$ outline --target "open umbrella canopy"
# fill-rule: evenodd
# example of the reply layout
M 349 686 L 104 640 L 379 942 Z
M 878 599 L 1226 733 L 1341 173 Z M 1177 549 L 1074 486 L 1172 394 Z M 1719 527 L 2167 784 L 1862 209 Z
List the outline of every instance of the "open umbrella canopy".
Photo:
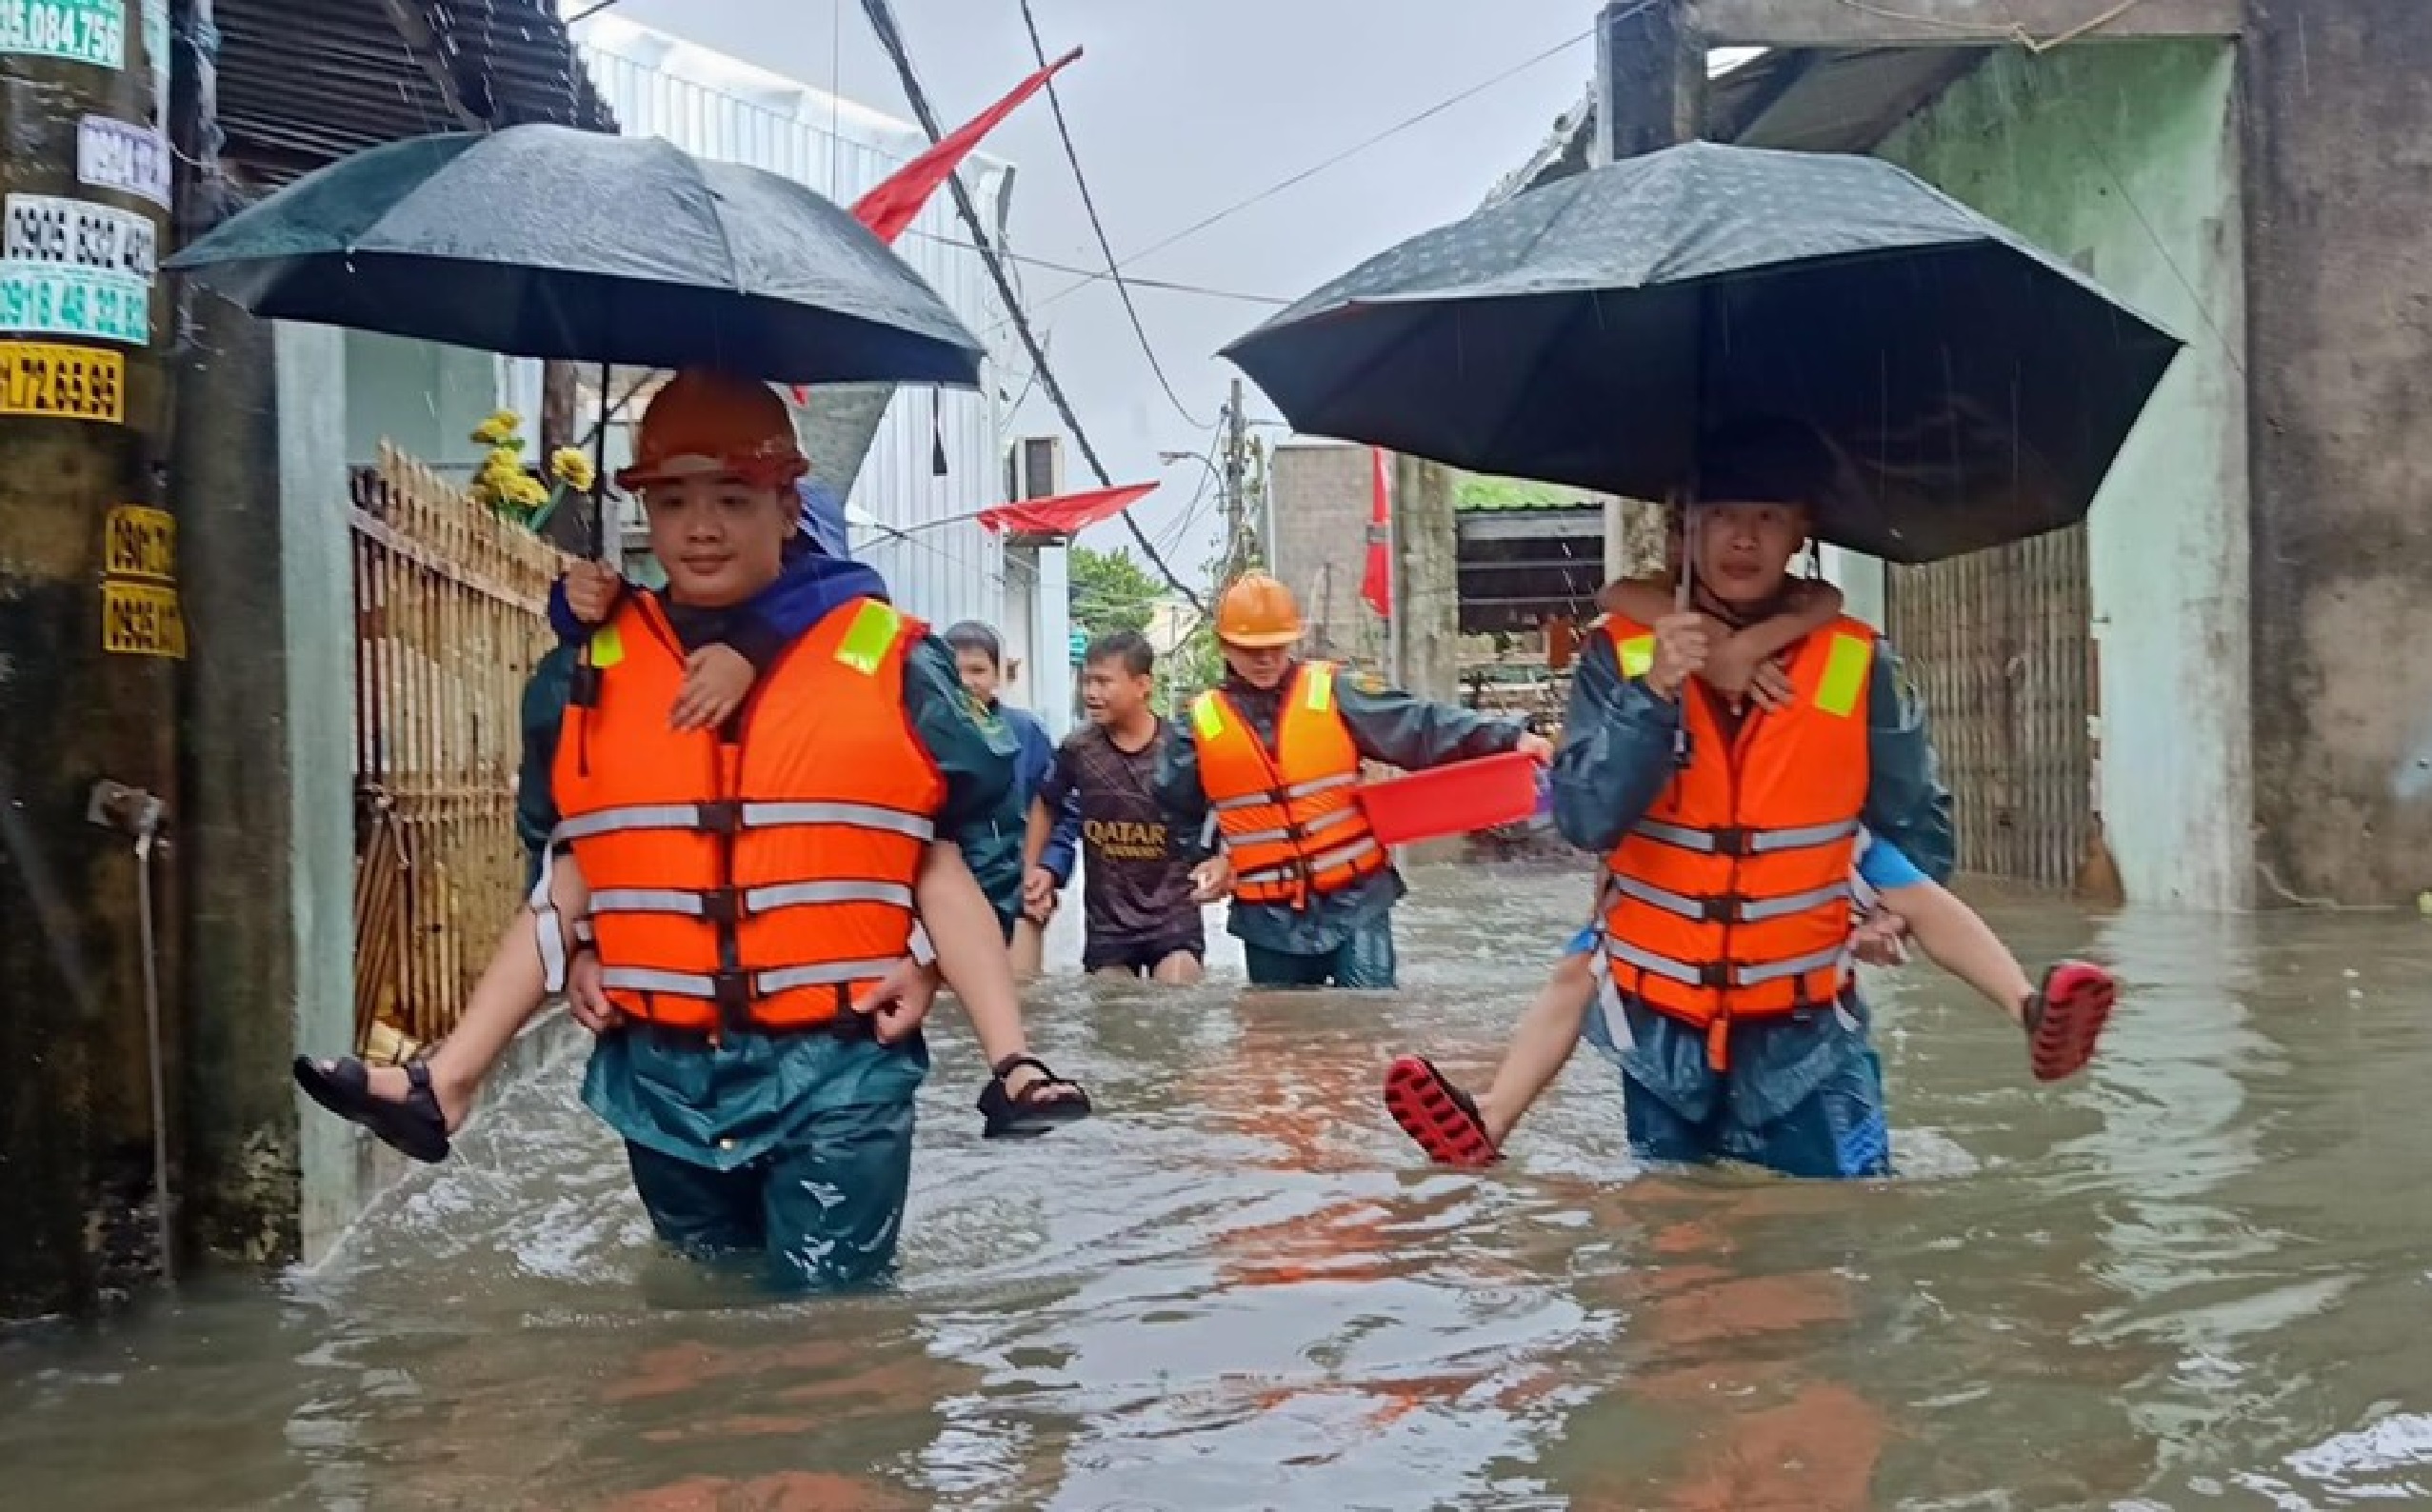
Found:
M 757 169 L 696 158 L 659 139 L 631 139 L 532 123 L 484 134 L 446 133 L 382 145 L 318 170 L 233 217 L 164 265 L 195 273 L 257 315 L 377 331 L 528 357 L 671 368 L 701 364 L 772 382 L 976 385 L 984 348 L 922 277 L 845 209 L 796 182 Z
M 2080 520 L 2181 343 L 2112 299 L 2088 279 L 1890 164 L 1871 158 L 1753 149 L 1699 143 L 1665 150 L 1565 179 L 1396 247 L 1308 296 L 1226 349 L 1300 430 L 1377 445 L 1491 474 L 1533 478 L 1651 500 L 1698 493 L 1701 436 L 1787 420 L 1818 434 L 1836 465 L 1811 499 L 1824 540 L 1899 562 L 1925 562 L 2023 538 Z

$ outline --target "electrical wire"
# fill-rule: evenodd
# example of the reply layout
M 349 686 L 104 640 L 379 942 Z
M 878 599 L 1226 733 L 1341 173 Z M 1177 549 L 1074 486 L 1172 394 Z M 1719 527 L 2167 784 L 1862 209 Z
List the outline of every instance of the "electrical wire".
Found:
M 1048 78 L 1047 91 L 1062 145 L 1084 207 L 1106 264 L 1106 275 L 1114 285 L 1149 368 L 1175 411 L 1190 426 L 1205 428 L 1209 423 L 1194 415 L 1177 393 L 1150 340 L 1128 284 L 1125 279 L 1080 161 L 1055 80 Z M 1045 70 L 1049 63 L 1031 0 L 1017 0 L 1040 68 Z
M 1121 259 L 1115 267 L 1128 268 L 1306 182 L 1479 94 L 1565 52 L 1596 35 L 1593 26 L 1486 79 L 1448 96 L 1320 162 L 1221 209 L 1150 246 Z M 1032 308 L 1041 310 L 1089 286 L 1082 281 L 1050 293 L 1037 303 Z M 1654 0 L 1642 0 L 1642 10 Z
M 1051 368 L 1022 304 L 960 174 L 949 174 L 947 181 L 959 212 L 993 279 L 1021 339 L 1054 407 L 1102 487 L 1115 487 L 1111 475 L 1089 440 Z M 888 0 L 863 0 L 865 12 L 896 69 L 912 110 L 933 143 L 945 135 L 913 67 Z M 1205 614 L 1206 607 L 1198 592 L 1183 581 L 1157 551 L 1129 508 L 1121 511 L 1128 530 L 1157 571 L 1195 607 Z

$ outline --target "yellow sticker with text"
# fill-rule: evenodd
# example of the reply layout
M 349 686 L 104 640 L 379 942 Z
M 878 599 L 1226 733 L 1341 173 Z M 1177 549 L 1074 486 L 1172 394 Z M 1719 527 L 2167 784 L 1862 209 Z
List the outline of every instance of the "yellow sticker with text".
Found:
M 105 533 L 105 573 L 111 577 L 128 577 L 166 583 L 175 581 L 176 521 L 167 511 L 137 506 L 119 506 L 107 512 Z
M 78 419 L 112 424 L 125 423 L 124 357 L 113 351 L 45 343 L 0 341 L 0 415 Z
M 187 634 L 179 594 L 174 587 L 110 579 L 103 584 L 103 642 L 107 653 L 149 656 L 181 660 L 187 657 Z

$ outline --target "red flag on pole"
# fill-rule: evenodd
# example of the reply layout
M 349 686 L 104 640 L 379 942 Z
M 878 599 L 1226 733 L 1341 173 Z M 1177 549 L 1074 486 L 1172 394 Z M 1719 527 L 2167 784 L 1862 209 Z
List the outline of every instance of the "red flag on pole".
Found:
M 853 207 L 853 215 L 881 239 L 891 244 L 911 223 L 930 197 L 997 125 L 1047 84 L 1054 74 L 1083 55 L 1078 47 L 1022 82 L 1004 98 L 954 132 L 943 138 L 890 177 L 868 191 Z
M 1392 584 L 1390 528 L 1390 463 L 1387 451 L 1372 447 L 1372 510 L 1367 534 L 1366 565 L 1361 591 L 1363 599 L 1380 617 L 1392 618 Z
M 851 209 L 855 218 L 883 241 L 891 245 L 909 227 L 931 197 L 989 132 L 1060 70 L 1081 57 L 1084 50 L 1076 48 L 1030 76 L 987 110 L 938 142 L 863 195 Z M 808 388 L 795 385 L 792 395 L 797 404 L 807 403 Z
M 977 517 L 980 524 L 992 532 L 1012 531 L 1025 534 L 1069 535 L 1110 517 L 1154 491 L 1159 485 L 1144 484 L 1119 487 L 1054 497 L 1018 501 L 981 511 Z

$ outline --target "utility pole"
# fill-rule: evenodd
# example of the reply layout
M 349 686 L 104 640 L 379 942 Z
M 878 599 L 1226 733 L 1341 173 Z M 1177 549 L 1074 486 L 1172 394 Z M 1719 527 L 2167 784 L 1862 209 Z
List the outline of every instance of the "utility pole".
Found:
M 153 1194 L 155 1123 L 136 838 L 116 825 L 174 814 L 176 664 L 186 653 L 173 519 L 164 510 L 164 386 L 154 344 L 166 313 L 156 288 L 173 159 L 164 135 L 169 57 L 169 0 L 30 0 L 0 7 L 0 194 L 5 194 L 5 248 L 0 249 L 0 1317 L 85 1308 L 157 1263 L 154 1222 L 136 1215 Z M 106 780 L 129 802 L 98 803 Z
M 1697 139 L 1704 129 L 1707 76 L 1704 41 L 1684 0 L 1605 0 L 1597 28 L 1597 138 L 1593 159 L 1598 165 L 1621 161 Z M 1604 509 L 1605 574 L 1608 582 L 1629 570 L 1624 501 L 1608 497 Z
M 1223 479 L 1226 541 L 1220 559 L 1222 565 L 1219 589 L 1239 576 L 1245 566 L 1246 484 L 1247 462 L 1247 432 L 1243 381 L 1237 376 L 1231 381 L 1226 417 Z

